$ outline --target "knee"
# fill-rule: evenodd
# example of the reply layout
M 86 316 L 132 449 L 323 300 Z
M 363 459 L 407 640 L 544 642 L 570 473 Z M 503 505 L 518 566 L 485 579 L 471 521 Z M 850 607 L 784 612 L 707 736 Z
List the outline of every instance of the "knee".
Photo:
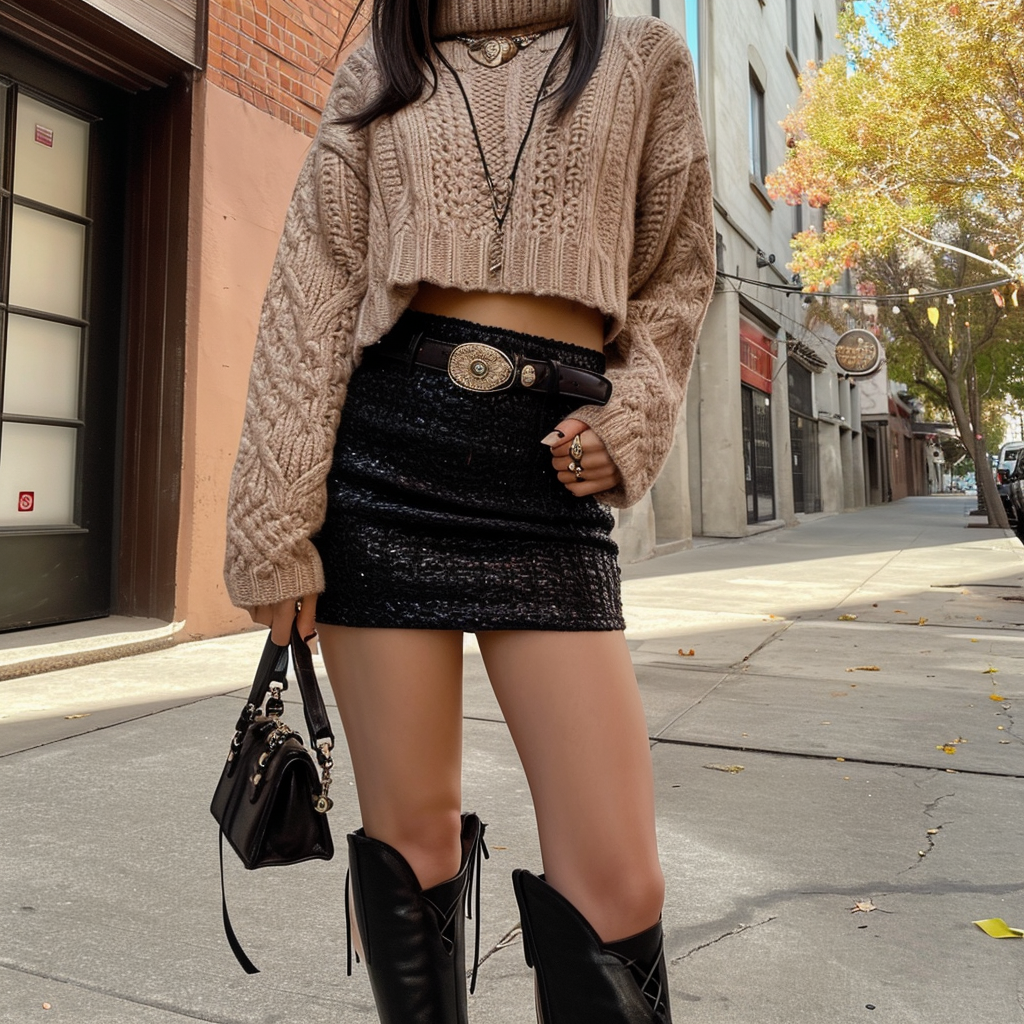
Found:
M 421 886 L 425 889 L 453 877 L 458 872 L 461 862 L 461 815 L 458 809 L 441 811 L 425 809 L 407 812 L 387 823 L 381 831 L 387 834 L 373 835 L 399 851 L 416 874 Z
M 633 930 L 626 934 L 634 934 L 653 924 L 660 918 L 665 898 L 665 880 L 659 862 L 645 867 L 635 866 L 620 879 L 615 887 L 605 890 L 614 896 L 616 907 Z
M 634 935 L 648 928 L 660 919 L 665 897 L 665 881 L 660 865 L 656 859 L 649 863 L 630 862 L 624 865 L 602 869 L 596 866 L 565 887 L 574 891 L 571 900 L 590 922 L 603 941 L 614 941 Z

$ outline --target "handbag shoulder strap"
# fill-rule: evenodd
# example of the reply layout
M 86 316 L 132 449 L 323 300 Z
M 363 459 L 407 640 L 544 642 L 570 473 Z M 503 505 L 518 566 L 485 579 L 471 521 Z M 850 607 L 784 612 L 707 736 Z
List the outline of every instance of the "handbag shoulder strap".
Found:
M 251 689 L 239 724 L 240 728 L 254 717 L 256 710 L 262 706 L 272 682 L 280 682 L 283 690 L 287 688 L 288 648 L 274 644 L 269 632 L 258 664 Z
M 334 738 L 313 664 L 311 651 L 308 645 L 299 634 L 297 625 L 293 622 L 290 646 L 312 750 L 321 755 L 321 745 L 327 740 L 333 749 Z
M 247 702 L 238 726 L 243 731 L 262 705 L 273 682 L 280 682 L 286 690 L 289 647 L 294 665 L 311 747 L 323 764 L 323 755 L 321 747 L 327 740 L 333 749 L 334 738 L 313 664 L 311 651 L 298 632 L 297 626 L 293 623 L 289 646 L 280 646 L 268 634 Z

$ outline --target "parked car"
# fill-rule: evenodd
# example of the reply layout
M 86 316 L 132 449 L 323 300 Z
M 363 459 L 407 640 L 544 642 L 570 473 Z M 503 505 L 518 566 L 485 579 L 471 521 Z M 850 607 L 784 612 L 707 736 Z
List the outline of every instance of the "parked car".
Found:
M 1018 525 L 1024 524 L 1024 450 L 1022 450 L 1007 478 L 1007 484 L 1010 506 L 1009 511 L 1011 518 L 1015 517 Z
M 1007 511 L 1011 510 L 1010 498 L 1009 477 L 1016 467 L 1019 457 L 1024 451 L 1024 442 L 1020 441 L 1007 442 L 1002 446 L 996 466 L 996 475 L 998 492 Z

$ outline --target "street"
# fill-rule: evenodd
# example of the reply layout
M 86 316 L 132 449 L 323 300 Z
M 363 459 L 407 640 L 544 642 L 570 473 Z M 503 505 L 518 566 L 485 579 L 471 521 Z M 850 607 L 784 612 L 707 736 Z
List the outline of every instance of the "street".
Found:
M 668 887 L 664 916 L 674 1019 L 705 1024 L 827 1024 L 1024 1021 L 1024 943 L 991 939 L 971 922 L 996 916 L 1024 929 L 1024 545 L 1009 532 L 969 526 L 970 497 L 936 496 L 804 520 L 798 527 L 739 540 L 696 539 L 695 548 L 626 567 L 623 574 L 629 640 L 647 712 L 657 790 L 661 851 Z M 338 749 L 331 819 L 338 856 L 331 862 L 246 873 L 232 855 L 226 862 L 228 902 L 236 932 L 262 973 L 249 978 L 236 966 L 221 929 L 216 828 L 207 808 L 264 636 L 255 633 L 183 645 L 118 661 L 0 682 L 0 778 L 5 824 L 0 840 L 3 909 L 0 1020 L 119 1024 L 177 1022 L 352 1024 L 376 1020 L 364 970 L 345 978 L 344 834 L 359 824 L 346 753 Z M 469 1017 L 480 1024 L 525 1024 L 534 1020 L 532 978 L 524 962 L 509 874 L 517 866 L 541 870 L 528 789 L 470 637 L 465 661 L 465 804 L 485 820 L 491 855 L 483 870 L 482 966 Z

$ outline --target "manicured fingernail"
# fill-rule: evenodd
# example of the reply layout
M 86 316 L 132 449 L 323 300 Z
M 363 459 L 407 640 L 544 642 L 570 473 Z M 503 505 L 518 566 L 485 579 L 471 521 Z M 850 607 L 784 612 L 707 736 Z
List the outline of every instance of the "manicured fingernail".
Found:
M 564 439 L 565 435 L 561 431 L 553 430 L 541 440 L 542 444 L 550 446 L 557 444 L 559 441 Z

